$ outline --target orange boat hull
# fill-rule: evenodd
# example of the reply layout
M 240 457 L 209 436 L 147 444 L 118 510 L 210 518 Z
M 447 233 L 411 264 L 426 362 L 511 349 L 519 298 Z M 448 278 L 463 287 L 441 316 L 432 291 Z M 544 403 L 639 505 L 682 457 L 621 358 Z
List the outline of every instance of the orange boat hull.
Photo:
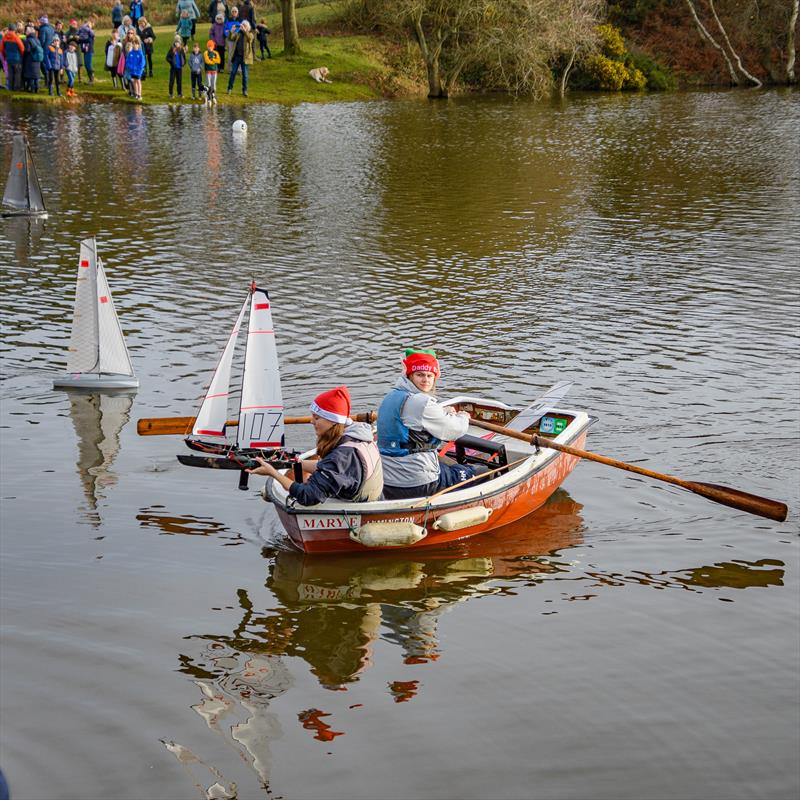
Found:
M 419 505 L 390 512 L 370 512 L 367 505 L 361 514 L 323 514 L 302 508 L 290 511 L 276 503 L 276 510 L 294 546 L 307 553 L 373 552 L 377 550 L 404 550 L 431 547 L 474 536 L 514 523 L 538 510 L 564 481 L 580 459 L 565 453 L 559 453 L 542 468 L 532 472 L 521 480 L 503 491 L 467 501 L 433 509 L 421 506 L 422 499 L 410 501 L 410 505 Z M 414 544 L 402 546 L 368 547 L 350 538 L 350 531 L 370 522 L 411 522 L 427 530 L 427 536 Z M 489 508 L 492 512 L 486 521 L 469 527 L 448 531 L 433 528 L 436 520 L 449 512 L 481 506 Z M 587 432 L 585 428 L 570 444 L 579 448 L 584 448 Z

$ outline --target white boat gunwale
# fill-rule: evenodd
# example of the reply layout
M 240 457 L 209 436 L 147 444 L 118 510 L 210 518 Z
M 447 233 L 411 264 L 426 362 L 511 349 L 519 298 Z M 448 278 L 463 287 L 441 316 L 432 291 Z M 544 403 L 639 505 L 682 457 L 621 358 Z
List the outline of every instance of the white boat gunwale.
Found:
M 509 452 L 509 463 L 521 457 L 526 460 L 487 482 L 446 493 L 429 504 L 424 503 L 424 497 L 377 501 L 366 503 L 328 501 L 312 506 L 304 506 L 289 502 L 289 493 L 273 480 L 267 480 L 265 498 L 271 502 L 281 511 L 291 516 L 333 516 L 340 515 L 381 516 L 404 513 L 413 514 L 439 512 L 460 506 L 482 502 L 502 494 L 527 481 L 546 468 L 562 454 L 555 450 L 540 448 L 538 452 L 533 446 L 517 442 L 514 450 Z M 558 408 L 547 412 L 574 417 L 572 421 L 553 441 L 568 445 L 579 439 L 598 419 L 584 412 Z M 459 397 L 449 401 L 445 405 L 461 402 L 478 402 L 506 410 L 517 410 L 503 404 L 476 398 Z M 310 450 L 302 456 L 313 455 L 314 450 Z M 534 467 L 531 463 L 531 459 L 538 460 Z M 474 433 L 486 433 L 476 428 Z M 529 449 L 530 453 L 526 458 L 525 449 Z

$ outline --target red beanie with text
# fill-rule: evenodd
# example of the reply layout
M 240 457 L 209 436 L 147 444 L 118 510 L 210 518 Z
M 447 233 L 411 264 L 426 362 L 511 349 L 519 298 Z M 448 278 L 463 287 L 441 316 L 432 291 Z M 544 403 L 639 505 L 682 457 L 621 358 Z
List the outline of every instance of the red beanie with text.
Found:
M 415 372 L 423 371 L 435 373 L 436 378 L 440 377 L 440 370 L 439 363 L 435 356 L 424 352 L 415 352 L 408 355 L 403 361 L 406 376 L 410 377 Z

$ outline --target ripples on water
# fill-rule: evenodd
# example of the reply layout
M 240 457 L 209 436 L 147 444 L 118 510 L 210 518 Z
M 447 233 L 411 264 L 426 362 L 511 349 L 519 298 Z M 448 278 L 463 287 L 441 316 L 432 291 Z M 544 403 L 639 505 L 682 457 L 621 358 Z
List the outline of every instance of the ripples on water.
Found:
M 27 131 L 51 213 L 46 222 L 0 221 L 2 298 L 4 634 L 4 768 L 28 796 L 84 797 L 177 795 L 238 781 L 240 796 L 282 796 L 527 797 L 537 785 L 542 797 L 791 796 L 796 789 L 796 671 L 798 412 L 798 94 L 731 92 L 571 99 L 551 106 L 489 99 L 247 108 L 247 139 L 233 139 L 227 109 L 86 107 L 79 112 L 0 105 L 3 172 L 13 130 Z M 716 481 L 789 501 L 793 514 L 784 527 L 742 515 L 679 492 L 584 463 L 530 526 L 416 557 L 313 560 L 288 550 L 272 510 L 206 471 L 177 468 L 177 441 L 135 438 L 130 422 L 138 417 L 193 413 L 252 276 L 271 290 L 287 407 L 301 413 L 319 388 L 346 381 L 358 408 L 373 408 L 396 373 L 403 346 L 436 345 L 444 364 L 444 392 L 478 392 L 521 404 L 562 377 L 575 381 L 570 401 L 601 417 L 589 440 L 598 451 L 692 479 Z M 65 362 L 79 239 L 96 235 L 142 388 L 134 398 L 70 397 L 49 387 Z

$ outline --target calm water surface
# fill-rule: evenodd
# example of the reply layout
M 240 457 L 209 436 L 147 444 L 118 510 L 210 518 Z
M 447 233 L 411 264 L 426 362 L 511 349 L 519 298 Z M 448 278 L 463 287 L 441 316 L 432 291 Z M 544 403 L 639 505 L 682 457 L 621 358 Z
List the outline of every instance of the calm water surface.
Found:
M 166 798 L 794 798 L 800 790 L 799 400 L 800 95 L 782 91 L 573 98 L 562 106 L 484 99 L 247 108 L 248 137 L 235 141 L 227 109 L 85 107 L 78 111 L 0 104 L 0 174 L 7 170 L 12 132 L 27 132 L 52 214 L 45 223 L 0 220 L 2 295 L 2 608 L 0 761 L 16 799 Z M 599 452 L 691 479 L 722 483 L 789 502 L 790 520 L 779 525 L 596 464 L 582 463 L 543 510 L 514 528 L 439 551 L 329 558 L 307 558 L 289 548 L 273 510 L 252 490 L 237 492 L 234 473 L 187 469 L 174 459 L 184 446 L 174 437 L 136 438 L 136 418 L 193 413 L 252 276 L 271 290 L 287 411 L 302 414 L 316 391 L 345 381 L 358 409 L 374 408 L 397 372 L 403 346 L 436 345 L 444 367 L 443 394 L 467 391 L 525 404 L 558 379 L 574 380 L 570 403 L 600 417 L 588 445 Z M 142 387 L 135 396 L 70 395 L 50 388 L 65 364 L 79 239 L 96 235 Z M 290 445 L 310 444 L 311 428 L 289 429 Z

